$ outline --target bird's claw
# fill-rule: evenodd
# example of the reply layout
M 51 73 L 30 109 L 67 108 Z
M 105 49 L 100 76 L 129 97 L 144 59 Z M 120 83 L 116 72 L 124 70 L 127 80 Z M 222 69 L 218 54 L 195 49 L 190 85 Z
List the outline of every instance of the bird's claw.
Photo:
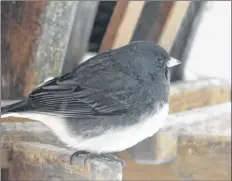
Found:
M 86 166 L 86 163 L 87 159 L 92 159 L 96 158 L 105 159 L 111 161 L 113 161 L 120 162 L 123 168 L 126 166 L 124 165 L 126 165 L 124 160 L 122 160 L 116 156 L 111 154 L 97 154 L 91 153 L 84 151 L 77 151 L 73 153 L 70 158 L 70 164 L 73 164 L 73 158 L 78 156 L 81 155 L 85 155 L 87 156 L 84 161 L 84 165 Z
M 73 161 L 74 157 L 78 157 L 80 155 L 85 155 L 90 154 L 88 152 L 84 151 L 77 151 L 73 153 L 70 158 L 70 164 L 73 164 Z M 86 158 L 84 162 L 85 164 L 86 160 Z

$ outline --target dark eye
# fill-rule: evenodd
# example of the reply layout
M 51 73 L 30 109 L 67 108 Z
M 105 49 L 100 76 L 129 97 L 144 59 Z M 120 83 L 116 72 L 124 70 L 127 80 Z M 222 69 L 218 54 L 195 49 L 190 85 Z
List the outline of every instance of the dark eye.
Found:
M 164 60 L 163 57 L 157 57 L 156 60 L 160 63 L 162 64 Z

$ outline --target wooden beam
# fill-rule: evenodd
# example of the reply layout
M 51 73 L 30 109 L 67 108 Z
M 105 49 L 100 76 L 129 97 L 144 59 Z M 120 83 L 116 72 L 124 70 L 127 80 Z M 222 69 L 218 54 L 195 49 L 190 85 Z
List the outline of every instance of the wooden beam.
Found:
M 195 81 L 184 81 L 173 83 L 171 86 L 171 93 L 169 101 L 170 103 L 170 113 L 173 113 L 187 111 L 192 109 L 197 108 L 219 104 L 227 102 L 231 100 L 231 88 L 229 82 L 227 81 L 215 78 L 211 78 L 207 79 L 208 78 L 204 79 L 200 79 Z
M 122 180 L 122 168 L 120 163 L 112 161 L 96 159 L 91 159 L 84 156 L 79 156 L 78 158 L 74 158 L 74 164 L 70 165 L 69 159 L 73 151 L 69 149 L 59 147 L 40 143 L 39 142 L 21 141 L 12 141 L 1 139 L 1 147 L 10 146 L 13 150 L 13 154 L 11 167 L 9 167 L 9 180 L 58 180 L 56 179 L 63 180 Z
M 34 43 L 36 39 L 40 36 L 41 32 L 41 25 L 39 21 L 41 14 L 44 12 L 47 5 L 45 1 L 37 1 L 31 2 L 27 1 L 21 2 L 4 1 L 6 2 L 1 2 L 1 64 L 1 71 L 2 75 L 1 80 L 1 94 L 3 99 L 18 99 L 22 97 L 24 93 L 24 88 L 26 84 L 30 84 L 30 80 L 27 76 L 28 67 L 30 63 L 30 59 L 34 50 Z M 33 74 L 31 74 L 30 78 L 33 79 Z
M 2 83 L 2 99 L 22 99 L 22 97 L 27 95 L 33 88 L 44 81 L 47 77 L 60 75 L 64 58 L 68 44 L 73 23 L 75 12 L 80 2 L 74 1 L 24 1 L 12 2 L 2 2 L 2 11 L 1 15 L 2 17 L 2 57 L 1 61 Z
M 118 30 L 115 41 L 114 42 L 112 48 L 113 49 L 123 46 L 129 43 L 130 42 L 135 29 L 139 18 L 145 3 L 145 1 L 129 1 L 129 3 L 123 20 Z
M 202 1 L 191 1 L 185 16 L 182 22 L 171 49 L 169 54 L 182 62 L 181 65 L 172 68 L 171 71 L 171 82 L 183 80 L 184 78 L 185 68 L 187 61 L 188 53 L 190 52 L 189 48 L 193 41 L 193 38 L 195 34 L 195 31 L 199 24 L 201 19 L 201 14 L 203 13 L 203 9 L 206 2 Z
M 142 11 L 135 30 L 132 37 L 131 41 L 143 40 L 147 40 L 157 42 L 161 33 L 161 31 L 169 15 L 174 3 L 173 1 L 146 1 L 144 7 Z
M 165 48 L 169 53 L 178 32 L 180 28 L 182 22 L 186 14 L 190 1 L 176 1 L 165 24 L 163 28 L 162 33 L 158 41 L 159 41 L 159 44 Z
M 108 27 L 101 46 L 100 51 L 106 51 L 104 50 L 114 49 L 127 44 L 130 42 L 137 24 L 139 18 L 145 3 L 144 1 L 118 1 L 111 19 L 110 23 Z
M 109 50 L 111 49 L 116 38 L 117 33 L 120 26 L 124 18 L 127 7 L 129 2 L 127 1 L 122 1 L 118 0 L 113 12 L 111 19 L 105 34 L 101 44 L 100 51 L 100 52 L 104 51 Z
M 64 63 L 62 67 L 62 71 L 61 73 L 62 75 L 69 72 L 73 70 L 74 66 L 75 67 L 82 62 L 81 61 L 85 54 L 88 49 L 88 45 L 91 33 L 95 18 L 98 7 L 99 1 L 80 1 L 78 2 L 78 6 L 77 8 L 74 16 L 75 16 L 70 36 L 69 41 L 64 60 Z
M 158 40 L 164 25 L 170 13 L 169 13 L 172 8 L 174 3 L 170 1 L 164 2 L 157 2 L 153 1 L 143 2 L 135 2 L 131 1 L 131 2 L 118 1 L 113 14 L 109 25 L 106 33 L 102 42 L 101 49 L 99 50 L 103 51 L 116 48 L 123 45 L 127 44 L 132 41 L 141 40 L 149 40 L 153 41 L 158 42 Z
M 91 36 L 89 42 L 88 49 L 88 53 L 91 52 L 98 52 L 100 51 L 100 47 L 109 24 L 114 11 L 117 3 L 117 1 L 99 1 L 98 11 L 97 12 L 94 23 L 93 28 L 94 26 L 93 32 L 92 30 Z

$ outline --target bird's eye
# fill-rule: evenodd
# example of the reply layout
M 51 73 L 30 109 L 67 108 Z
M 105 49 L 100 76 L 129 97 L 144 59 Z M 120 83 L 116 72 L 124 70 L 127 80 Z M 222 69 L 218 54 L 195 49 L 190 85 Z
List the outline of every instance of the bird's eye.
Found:
M 159 56 L 161 57 L 157 57 L 157 61 L 162 64 L 164 60 L 163 57 Z

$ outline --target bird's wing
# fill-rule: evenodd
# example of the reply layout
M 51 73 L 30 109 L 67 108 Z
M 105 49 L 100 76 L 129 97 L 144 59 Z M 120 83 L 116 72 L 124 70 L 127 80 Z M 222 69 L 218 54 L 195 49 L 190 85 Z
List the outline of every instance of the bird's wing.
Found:
M 32 92 L 29 96 L 29 103 L 32 110 L 44 112 L 62 114 L 60 115 L 68 117 L 87 116 L 110 115 L 116 115 L 125 114 L 133 103 L 133 96 L 140 92 L 143 85 L 136 79 L 126 74 L 118 69 L 118 65 L 112 61 L 108 53 L 102 54 L 91 61 L 86 62 L 74 71 L 63 76 L 52 79 Z

